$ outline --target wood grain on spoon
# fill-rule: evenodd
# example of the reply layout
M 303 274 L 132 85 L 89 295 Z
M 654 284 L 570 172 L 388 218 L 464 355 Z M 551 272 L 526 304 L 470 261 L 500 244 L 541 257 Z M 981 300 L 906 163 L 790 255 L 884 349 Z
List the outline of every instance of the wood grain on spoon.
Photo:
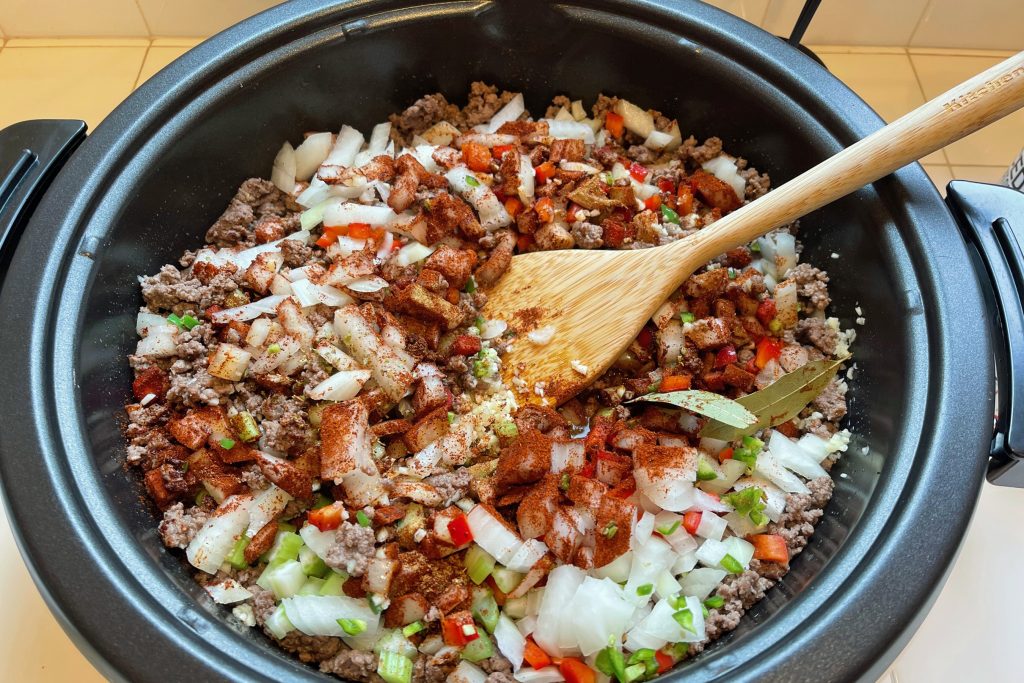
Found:
M 688 237 L 663 247 L 622 251 L 561 250 L 516 255 L 502 279 L 489 291 L 484 313 L 487 318 L 505 320 L 518 336 L 503 361 L 504 382 L 524 400 L 558 405 L 577 393 L 609 368 L 667 297 L 709 260 L 854 191 L 1024 106 L 1024 51 L 957 86 L 758 199 Z M 555 330 L 550 342 L 541 346 L 527 340 L 525 332 L 550 326 Z

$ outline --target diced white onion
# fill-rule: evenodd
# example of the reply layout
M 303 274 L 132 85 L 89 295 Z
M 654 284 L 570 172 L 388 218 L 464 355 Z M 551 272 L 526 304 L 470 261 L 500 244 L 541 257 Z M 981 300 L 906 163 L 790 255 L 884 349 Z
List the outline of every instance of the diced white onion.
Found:
M 768 479 L 782 490 L 788 493 L 810 493 L 810 491 L 800 478 L 788 471 L 773 455 L 770 451 L 763 451 L 756 458 L 755 474 Z
M 186 557 L 193 566 L 211 575 L 216 574 L 221 565 L 232 550 L 239 536 L 246 530 L 250 516 L 248 507 L 252 497 L 246 494 L 230 496 L 222 502 L 186 548 Z
M 371 293 L 376 292 L 388 287 L 389 283 L 381 277 L 374 276 L 358 279 L 346 284 L 345 287 L 353 291 L 361 293 Z
M 786 468 L 807 479 L 812 479 L 829 476 L 817 461 L 795 442 L 791 440 L 779 431 L 773 431 L 768 444 L 768 448 L 772 455 Z
M 549 124 L 549 133 L 553 139 L 579 139 L 583 140 L 585 144 L 594 144 L 595 140 L 593 129 L 588 125 L 584 123 L 573 121 L 560 121 L 553 119 L 542 119 Z
M 685 595 L 693 595 L 702 601 L 713 593 L 727 574 L 726 570 L 702 567 L 694 569 L 680 579 L 681 589 Z
M 525 103 L 522 93 L 517 93 L 512 99 L 497 112 L 492 117 L 486 124 L 480 124 L 473 129 L 485 133 L 493 133 L 499 129 L 504 123 L 517 120 L 525 111 Z
M 405 267 L 426 259 L 435 249 L 435 247 L 431 247 L 415 241 L 412 241 L 401 248 L 397 253 L 394 258 L 395 263 L 399 266 Z
M 716 514 L 709 512 L 702 513 L 700 522 L 696 530 L 696 534 L 706 539 L 720 540 L 727 527 L 727 522 L 721 517 Z
M 509 570 L 526 573 L 548 552 L 547 546 L 541 541 L 537 539 L 526 539 L 505 565 Z
M 354 398 L 371 375 L 371 371 L 358 369 L 336 372 L 313 388 L 307 391 L 307 395 L 314 400 L 323 400 L 339 402 Z
M 232 604 L 244 601 L 252 597 L 252 593 L 232 578 L 228 578 L 213 584 L 208 584 L 203 587 L 217 604 Z
M 652 130 L 645 140 L 643 145 L 653 150 L 662 150 L 674 140 L 670 134 L 656 130 Z
M 357 153 L 362 146 L 364 141 L 363 135 L 357 130 L 347 125 L 344 125 L 338 135 L 334 145 L 327 157 L 322 164 L 327 165 L 334 165 L 346 167 L 350 166 L 353 162 Z
M 299 534 L 303 540 L 306 546 L 310 548 L 316 555 L 322 559 L 326 557 L 329 550 L 335 543 L 337 533 L 335 530 L 323 531 L 311 524 L 306 524 L 299 530 Z
M 463 659 L 459 664 L 446 679 L 446 683 L 486 683 L 487 675 L 481 668 Z
M 291 194 L 294 191 L 296 182 L 296 161 L 295 150 L 289 142 L 285 142 L 274 159 L 271 177 L 271 181 L 280 191 Z
M 524 203 L 528 203 L 535 193 L 535 172 L 531 162 L 528 156 L 521 154 L 520 157 L 519 182 L 518 193 L 520 198 Z
M 251 538 L 267 524 L 281 513 L 293 497 L 275 485 L 271 483 L 270 487 L 257 494 L 249 505 L 249 522 L 245 534 Z M 273 456 L 263 454 L 267 458 L 278 460 Z
M 309 636 L 322 636 L 341 637 L 349 643 L 350 637 L 342 629 L 338 622 L 339 619 L 357 619 L 366 623 L 366 630 L 361 635 L 368 633 L 375 637 L 379 629 L 380 615 L 374 613 L 366 599 L 358 599 L 345 596 L 330 596 L 297 595 L 281 600 L 287 616 L 296 629 Z
M 518 683 L 558 683 L 565 680 L 557 666 L 550 666 L 537 670 L 528 667 L 524 667 L 512 675 Z
M 558 643 L 563 620 L 575 624 L 575 616 L 566 609 L 572 600 L 585 577 L 585 573 L 577 567 L 570 565 L 562 565 L 555 568 L 549 573 L 538 617 L 537 626 L 533 634 L 534 639 L 547 653 L 557 656 L 566 656 L 575 654 L 576 647 L 568 647 L 563 650 Z
M 502 655 L 512 663 L 514 669 L 518 670 L 522 665 L 526 643 L 525 637 L 509 617 L 502 613 L 498 616 L 498 621 L 493 633 L 497 646 Z
M 136 327 L 136 333 L 141 337 L 146 336 L 150 330 L 160 327 L 168 325 L 166 318 L 156 314 L 145 312 L 141 312 L 137 314 Z
M 532 343 L 541 346 L 548 344 L 554 336 L 556 330 L 552 324 L 544 327 L 532 330 L 527 333 L 527 338 Z
M 498 520 L 483 506 L 478 505 L 466 516 L 474 541 L 503 565 L 507 565 L 522 545 L 522 541 L 515 532 L 508 528 L 503 522 Z
M 295 175 L 297 181 L 308 181 L 327 157 L 332 148 L 333 135 L 327 131 L 308 136 L 295 150 L 296 169 Z
M 624 597 L 624 589 L 609 579 L 598 579 L 586 576 L 577 590 L 575 596 L 570 604 L 564 607 L 564 611 L 573 625 L 573 630 L 581 652 L 586 657 L 608 646 L 609 639 L 619 642 L 635 609 L 634 605 Z

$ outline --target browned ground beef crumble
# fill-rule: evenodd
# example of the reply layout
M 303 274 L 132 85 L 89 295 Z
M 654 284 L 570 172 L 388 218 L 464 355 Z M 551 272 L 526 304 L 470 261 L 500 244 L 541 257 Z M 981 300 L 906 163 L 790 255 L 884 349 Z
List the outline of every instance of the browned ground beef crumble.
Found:
M 487 293 L 473 290 L 499 280 L 514 252 L 562 248 L 644 248 L 683 238 L 769 190 L 770 180 L 742 159 L 733 160 L 745 189 L 740 194 L 700 166 L 724 153 L 721 139 L 680 139 L 671 151 L 653 149 L 630 130 L 588 150 L 576 140 L 551 140 L 546 127 L 525 116 L 498 129 L 515 137 L 508 153 L 491 161 L 486 182 L 514 199 L 520 152 L 536 167 L 553 160 L 553 178 L 537 186 L 535 200 L 550 198 L 553 218 L 529 203 L 519 209 L 510 225 L 484 232 L 472 208 L 418 162 L 375 158 L 392 184 L 391 204 L 408 201 L 425 226 L 428 244 L 444 243 L 423 263 L 374 262 L 372 252 L 344 255 L 298 239 L 283 240 L 278 276 L 304 267 L 312 283 L 329 283 L 338 269 L 365 269 L 364 276 L 384 277 L 388 288 L 370 293 L 337 286 L 356 301 L 349 307 L 376 335 L 399 339 L 395 348 L 419 363 L 416 374 L 401 380 L 411 393 L 399 401 L 376 374 L 353 399 L 334 404 L 309 397 L 336 369 L 306 346 L 298 364 L 276 364 L 271 348 L 306 329 L 319 338 L 335 319 L 335 308 L 322 305 L 299 309 L 299 327 L 277 324 L 254 351 L 252 363 L 241 380 L 220 378 L 210 362 L 223 344 L 245 348 L 255 320 L 215 323 L 215 313 L 262 299 L 269 291 L 255 284 L 253 269 L 203 261 L 198 250 L 140 280 L 145 313 L 194 317 L 199 324 L 175 333 L 172 353 L 131 356 L 135 401 L 127 406 L 127 462 L 141 470 L 148 493 L 163 515 L 158 531 L 167 548 L 186 548 L 212 516 L 218 499 L 280 486 L 293 500 L 252 539 L 250 568 L 196 576 L 205 585 L 233 577 L 253 594 L 245 603 L 268 636 L 301 660 L 348 681 L 381 682 L 376 654 L 351 649 L 339 638 L 291 632 L 279 639 L 265 627 L 278 602 L 273 593 L 255 584 L 265 566 L 256 549 L 269 550 L 281 520 L 300 526 L 318 494 L 339 501 L 346 514 L 324 559 L 329 567 L 349 574 L 345 595 L 366 595 L 365 573 L 376 557 L 393 561 L 389 600 L 421 603 L 427 630 L 411 638 L 415 644 L 438 629 L 439 618 L 468 608 L 470 596 L 461 554 L 434 531 L 437 515 L 455 515 L 454 502 L 468 499 L 492 506 L 512 528 L 523 528 L 532 506 L 590 504 L 602 521 L 610 491 L 629 483 L 633 460 L 660 435 L 696 446 L 694 432 L 682 427 L 677 410 L 624 402 L 657 389 L 664 376 L 685 374 L 695 387 L 739 398 L 814 360 L 835 356 L 850 340 L 824 313 L 830 304 L 827 273 L 803 262 L 786 274 L 796 287 L 800 317 L 776 330 L 758 316 L 759 305 L 770 296 L 764 275 L 749 265 L 759 256 L 746 246 L 725 254 L 691 277 L 668 301 L 669 317 L 654 321 L 608 372 L 558 411 L 526 404 L 510 416 L 518 436 L 499 433 L 495 442 L 476 447 L 454 467 L 434 469 L 410 489 L 403 462 L 449 430 L 450 423 L 504 390 L 497 379 L 501 353 L 515 340 L 511 332 L 481 341 L 480 315 Z M 267 179 L 247 179 L 205 236 L 207 248 L 244 249 L 282 239 L 299 231 L 302 205 Z M 474 82 L 464 108 L 435 92 L 390 117 L 392 139 L 398 146 L 424 144 L 422 137 L 445 121 L 465 136 L 511 101 L 514 94 Z M 616 465 L 611 475 L 588 479 L 576 471 L 562 482 L 548 472 L 550 459 L 535 467 L 534 454 L 587 428 L 636 431 L 644 447 L 599 446 Z M 690 644 L 690 656 L 738 625 L 743 613 L 786 573 L 789 564 L 754 559 L 743 573 L 727 576 L 716 592 L 725 604 L 708 612 L 705 641 Z M 810 494 L 788 494 L 783 515 L 762 532 L 783 537 L 791 557 L 802 551 L 833 492 L 830 477 L 809 480 Z M 846 413 L 846 383 L 835 378 L 797 418 L 776 428 L 791 438 L 809 432 L 829 439 Z M 385 496 L 368 504 L 352 500 L 331 468 L 363 456 L 385 475 Z M 589 164 L 605 174 L 618 165 L 650 167 L 648 179 L 662 188 L 658 201 L 679 211 L 678 224 L 635 197 L 629 180 L 592 176 L 571 168 L 573 163 Z M 588 568 L 629 548 L 628 531 L 615 541 L 617 549 L 563 547 L 543 513 L 544 538 L 558 562 Z M 459 662 L 458 651 L 416 657 L 413 681 L 442 682 Z M 512 666 L 503 656 L 478 662 L 490 683 L 511 683 Z M 769 368 L 754 366 L 756 339 L 779 338 L 782 352 Z M 231 420 L 246 412 L 259 427 L 259 442 L 245 443 Z M 442 172 L 463 161 L 458 149 L 441 146 L 432 156 Z M 600 95 L 590 114 L 597 120 L 617 110 L 619 99 Z M 549 119 L 571 110 L 574 103 L 560 95 L 546 112 Z M 675 122 L 651 110 L 656 131 L 671 132 Z M 734 345 L 737 359 L 722 368 L 715 354 Z M 415 528 L 401 525 L 416 508 L 423 517 Z M 621 501 L 626 521 L 637 514 L 635 506 Z M 357 510 L 369 515 L 371 526 L 354 523 Z M 375 447 L 358 454 L 363 432 Z M 679 312 L 692 313 L 692 322 L 680 323 Z

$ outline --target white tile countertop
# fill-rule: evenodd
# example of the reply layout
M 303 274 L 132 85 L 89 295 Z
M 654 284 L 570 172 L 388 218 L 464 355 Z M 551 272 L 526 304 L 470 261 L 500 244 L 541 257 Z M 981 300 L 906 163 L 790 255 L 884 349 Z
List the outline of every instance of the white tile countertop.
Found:
M 1024 524 L 1017 523 L 1024 508 L 1024 491 L 986 485 L 959 558 L 946 585 L 924 624 L 882 680 L 903 683 L 958 683 L 963 680 L 1000 681 L 1024 680 L 1024 651 L 1018 643 L 1015 628 L 1024 598 L 1024 584 L 1016 579 L 1024 573 Z M 107 112 L 141 83 L 198 41 L 190 39 L 7 39 L 0 38 L 0 92 L 17 92 L 19 97 L 0 99 L 0 127 L 25 119 L 51 117 L 84 118 L 93 128 Z M 4 618 L 0 620 L 0 683 L 86 683 L 103 680 L 65 636 L 39 596 L 16 549 L 3 511 L 0 507 L 0 586 L 4 586 Z M 869 102 L 889 121 L 958 81 L 1004 58 L 1009 53 L 932 49 L 825 47 L 816 49 L 831 70 Z M 925 159 L 925 169 L 939 188 L 954 178 L 995 182 L 1024 144 L 1024 114 L 1023 110 L 996 125 Z

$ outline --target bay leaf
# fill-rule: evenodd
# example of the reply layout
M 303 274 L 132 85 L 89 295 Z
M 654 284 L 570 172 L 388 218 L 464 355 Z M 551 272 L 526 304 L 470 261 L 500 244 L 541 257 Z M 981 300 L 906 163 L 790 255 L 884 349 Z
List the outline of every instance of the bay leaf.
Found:
M 736 428 L 745 428 L 756 423 L 757 417 L 738 402 L 716 393 L 702 390 L 683 390 L 671 392 L 648 394 L 637 398 L 630 402 L 644 401 L 670 404 L 711 418 L 717 423 Z
M 730 441 L 755 432 L 763 428 L 776 426 L 794 418 L 815 398 L 834 377 L 840 365 L 850 359 L 849 355 L 838 359 L 826 359 L 810 362 L 783 376 L 763 389 L 739 398 L 737 402 L 756 416 L 756 422 L 741 427 L 727 421 L 714 419 L 705 425 L 699 434 L 703 437 Z

